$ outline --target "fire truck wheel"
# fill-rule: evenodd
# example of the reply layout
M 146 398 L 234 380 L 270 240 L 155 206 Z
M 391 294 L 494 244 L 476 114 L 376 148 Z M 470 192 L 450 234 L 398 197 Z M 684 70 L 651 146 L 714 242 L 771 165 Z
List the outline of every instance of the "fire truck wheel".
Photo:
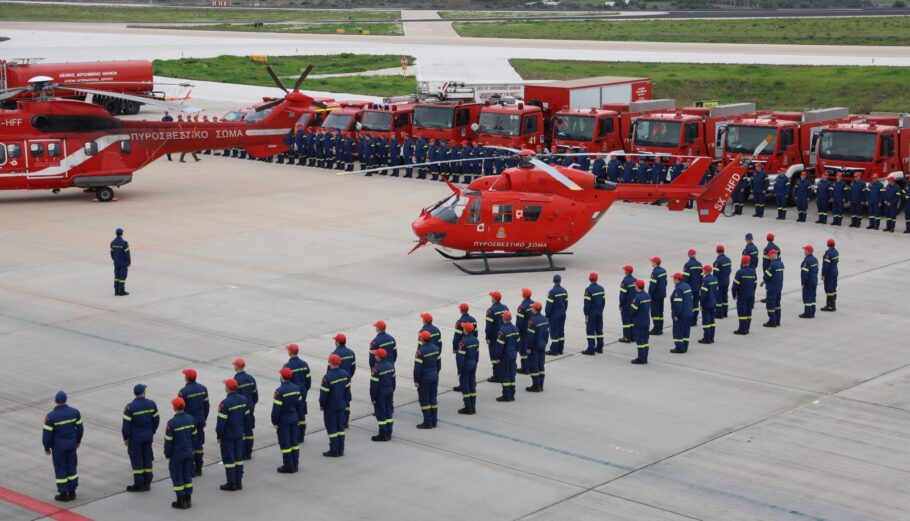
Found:
M 123 108 L 123 113 L 127 115 L 133 115 L 137 114 L 140 110 L 141 104 L 137 102 L 133 101 L 126 101 Z
M 104 186 L 106 187 L 99 187 L 95 189 L 95 194 L 97 198 L 100 202 L 111 202 L 114 198 L 114 191 L 112 188 Z
M 101 106 L 106 110 L 113 116 L 117 116 L 120 111 L 120 104 L 118 100 L 112 98 L 108 98 L 101 103 Z

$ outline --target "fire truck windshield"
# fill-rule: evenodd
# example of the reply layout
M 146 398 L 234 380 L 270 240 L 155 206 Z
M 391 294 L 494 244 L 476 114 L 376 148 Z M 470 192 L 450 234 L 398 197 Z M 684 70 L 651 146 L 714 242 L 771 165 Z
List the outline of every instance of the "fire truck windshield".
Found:
M 413 126 L 421 128 L 444 129 L 448 129 L 453 128 L 453 122 L 454 110 L 449 107 L 440 107 L 418 106 L 414 108 L 413 119 Z
M 321 127 L 336 130 L 347 130 L 350 128 L 350 124 L 354 116 L 351 114 L 342 114 L 335 112 L 331 112 L 323 123 Z
M 362 116 L 361 125 L 362 130 L 373 131 L 380 131 L 387 132 L 391 130 L 392 114 L 387 112 L 377 112 L 365 111 Z
M 725 140 L 725 151 L 735 153 L 752 154 L 759 144 L 770 135 L 772 138 L 771 142 L 763 149 L 760 155 L 771 155 L 775 150 L 777 129 L 773 127 L 750 126 L 736 125 L 728 125 Z
M 645 119 L 638 119 L 636 122 L 634 143 L 638 145 L 660 147 L 677 148 L 680 143 L 680 136 L 681 122 L 667 120 Z
M 874 157 L 877 135 L 873 132 L 839 131 L 822 130 L 819 151 L 820 157 L 825 159 L 868 162 L 872 161 Z
M 555 138 L 564 140 L 588 142 L 594 139 L 595 119 L 591 116 L 567 115 L 559 115 L 554 119 L 555 127 Z
M 478 133 L 486 135 L 515 136 L 520 135 L 520 115 L 488 112 L 481 112 L 478 123 L 479 125 Z

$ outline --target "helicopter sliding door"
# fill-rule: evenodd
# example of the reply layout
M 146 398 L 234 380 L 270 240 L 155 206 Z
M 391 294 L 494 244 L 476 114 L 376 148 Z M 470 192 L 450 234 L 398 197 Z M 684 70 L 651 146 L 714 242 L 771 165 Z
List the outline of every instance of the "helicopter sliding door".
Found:
M 59 139 L 37 139 L 27 141 L 27 146 L 24 152 L 27 156 L 28 166 L 28 188 L 39 188 L 56 187 L 67 174 L 65 140 Z

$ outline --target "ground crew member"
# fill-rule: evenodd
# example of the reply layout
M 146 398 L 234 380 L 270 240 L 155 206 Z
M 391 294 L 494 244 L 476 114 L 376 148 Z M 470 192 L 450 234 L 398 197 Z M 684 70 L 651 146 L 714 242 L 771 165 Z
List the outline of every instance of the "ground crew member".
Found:
M 631 305 L 635 295 L 634 288 L 635 278 L 632 274 L 634 270 L 630 264 L 623 267 L 624 277 L 621 281 L 619 293 L 619 309 L 621 317 L 622 327 L 622 335 L 617 341 L 624 343 L 631 343 L 633 339 L 632 330 L 631 309 Z
M 717 301 L 717 306 L 715 318 L 726 318 L 728 315 L 728 295 L 732 270 L 732 260 L 725 255 L 725 247 L 717 244 L 716 251 L 718 255 L 713 264 L 714 272 L 718 282 L 716 295 Z
M 797 222 L 806 222 L 809 201 L 809 197 L 811 184 L 808 178 L 807 172 L 803 171 L 800 175 L 800 179 L 797 183 L 795 191 L 796 205 L 798 216 Z
M 565 288 L 561 287 L 561 276 L 557 274 L 552 277 L 554 286 L 550 291 L 548 295 L 545 310 L 546 317 L 550 328 L 549 334 L 550 340 L 550 348 L 547 354 L 552 355 L 563 355 L 565 338 L 565 324 L 568 305 L 568 294 Z
M 230 378 L 223 381 L 227 395 L 219 405 L 217 416 L 216 435 L 221 448 L 222 461 L 226 472 L 227 482 L 219 487 L 223 491 L 235 491 L 242 490 L 242 483 L 244 467 L 243 457 L 244 453 L 243 440 L 244 434 L 248 429 L 251 414 L 249 403 L 243 395 L 237 392 L 238 384 L 235 379 Z
M 532 381 L 532 385 L 526 388 L 526 392 L 543 392 L 545 375 L 545 368 L 546 348 L 549 341 L 549 333 L 550 327 L 548 321 L 542 313 L 543 305 L 539 302 L 534 302 L 531 307 L 532 314 L 528 319 L 526 338 L 525 351 L 528 357 L 528 368 Z
M 850 227 L 858 228 L 861 227 L 864 211 L 864 206 L 866 203 L 866 195 L 868 191 L 868 187 L 866 183 L 859 178 L 859 176 L 854 176 L 853 180 L 850 184 L 850 200 L 851 222 Z
M 352 381 L 356 368 L 356 360 L 354 351 L 346 346 L 346 336 L 341 333 L 337 333 L 333 339 L 335 343 L 335 349 L 332 353 L 338 355 L 341 361 L 340 368 L 347 372 Z M 346 430 L 349 426 L 350 408 L 350 403 L 347 403 L 344 421 L 344 427 Z
M 499 349 L 497 344 L 498 334 L 502 324 L 502 314 L 509 309 L 501 303 L 501 293 L 497 291 L 489 292 L 491 299 L 491 305 L 486 312 L 485 323 L 485 338 L 492 367 L 492 375 L 487 381 L 501 383 L 500 354 Z
M 739 335 L 749 335 L 757 281 L 755 268 L 752 265 L 752 256 L 744 255 L 741 260 L 741 266 L 734 276 L 732 288 L 732 295 L 737 304 L 738 327 L 733 333 Z
M 245 361 L 241 358 L 237 358 L 233 362 L 235 373 L 234 379 L 238 382 L 238 392 L 246 398 L 249 403 L 250 414 L 249 431 L 244 434 L 244 454 L 243 459 L 247 460 L 251 459 L 254 440 L 253 433 L 255 426 L 255 407 L 259 399 L 258 390 L 255 378 L 245 371 Z
M 836 180 L 833 184 L 831 190 L 831 205 L 833 214 L 832 225 L 837 226 L 841 226 L 844 212 L 845 204 L 848 195 L 847 190 L 847 185 L 843 178 L 843 172 L 838 172 L 836 176 Z
M 377 420 L 379 431 L 377 435 L 370 437 L 375 442 L 390 441 L 392 436 L 394 405 L 393 398 L 396 385 L 394 363 L 388 358 L 388 352 L 383 348 L 371 349 L 371 356 L 376 359 L 376 364 L 371 369 L 370 395 L 374 408 L 374 414 Z
M 651 298 L 651 318 L 653 325 L 649 335 L 661 336 L 664 322 L 664 301 L 666 297 L 667 283 L 667 271 L 661 267 L 661 258 L 655 256 L 650 259 L 652 267 L 652 272 L 649 281 L 648 292 Z
M 441 367 L 441 347 L 434 342 L 430 331 L 419 331 L 418 338 L 418 347 L 416 352 L 413 373 L 413 380 L 418 393 L 419 404 L 423 415 L 423 422 L 416 427 L 419 429 L 431 429 L 436 427 L 438 406 L 437 401 L 437 394 L 439 374 Z
M 441 333 L 439 329 L 433 324 L 433 318 L 431 314 L 426 312 L 420 314 L 423 324 L 423 325 L 420 331 L 428 331 L 431 335 L 431 341 L 437 345 L 441 347 L 442 346 L 441 337 Z
M 733 215 L 742 215 L 746 196 L 745 192 L 746 186 L 750 183 L 750 179 L 744 175 L 738 182 L 732 194 L 733 206 Z
M 835 248 L 835 239 L 828 239 L 827 244 L 828 248 L 823 256 L 821 276 L 826 294 L 826 306 L 822 308 L 822 311 L 827 311 L 832 312 L 836 311 L 836 306 L 837 292 L 839 253 Z
M 816 186 L 816 202 L 818 213 L 816 224 L 827 224 L 828 212 L 829 212 L 832 186 L 829 180 L 823 175 Z
M 459 341 L 456 352 L 456 366 L 459 379 L 459 386 L 463 397 L 464 407 L 458 410 L 459 414 L 476 414 L 476 398 L 477 394 L 476 379 L 477 364 L 479 360 L 479 341 L 474 334 L 474 325 L 468 321 L 460 325 L 464 332 L 462 337 Z M 502 347 L 496 340 L 496 349 L 500 354 Z
M 127 448 L 133 474 L 133 484 L 126 487 L 127 492 L 142 492 L 149 491 L 153 476 L 153 456 L 152 441 L 160 421 L 158 409 L 154 401 L 148 400 L 145 396 L 146 386 L 142 384 L 135 384 L 134 389 L 134 400 L 125 406 L 123 414 L 122 429 L 124 444 Z
M 311 373 L 308 363 L 299 357 L 299 346 L 293 343 L 286 346 L 289 357 L 288 361 L 283 367 L 291 368 L 292 374 L 291 382 L 298 386 L 301 392 L 302 414 L 299 414 L 297 440 L 300 444 L 304 443 L 306 428 L 306 415 L 308 411 L 306 400 L 308 392 L 311 387 L 312 382 Z
M 750 256 L 750 261 L 749 265 L 754 269 L 758 268 L 759 260 L 759 250 L 755 245 L 753 241 L 753 235 L 750 233 L 746 233 L 745 238 L 746 244 L 742 252 L 743 256 Z
M 622 166 L 622 162 L 616 157 L 611 157 L 607 164 L 606 172 L 606 176 L 608 180 L 615 183 L 620 181 L 620 169 Z
M 789 180 L 787 176 L 782 174 L 778 174 L 775 180 L 773 189 L 775 196 L 777 211 L 777 220 L 784 220 L 786 219 L 789 191 Z
M 622 175 L 620 181 L 623 183 L 630 183 L 634 182 L 636 172 L 638 168 L 637 162 L 628 158 L 623 166 L 623 170 Z
M 691 315 L 693 307 L 693 296 L 691 288 L 684 280 L 684 274 L 676 272 L 673 276 L 675 287 L 670 299 L 671 301 L 671 314 L 673 330 L 673 336 L 674 348 L 670 353 L 683 353 L 687 352 L 691 327 Z
M 582 353 L 588 355 L 593 355 L 597 352 L 603 352 L 604 341 L 603 338 L 603 313 L 605 305 L 605 289 L 597 283 L 598 279 L 598 274 L 593 272 L 589 274 L 589 285 L 585 290 L 584 294 L 583 309 L 585 321 L 587 340 L 587 349 Z
M 117 228 L 115 232 L 116 236 L 110 245 L 110 254 L 114 264 L 114 284 L 115 296 L 125 296 L 130 294 L 125 289 L 125 284 L 127 277 L 128 269 L 131 264 L 131 259 L 128 242 L 123 239 L 123 229 Z
M 321 382 L 319 402 L 323 415 L 326 430 L 330 444 L 330 449 L 322 454 L 326 457 L 342 457 L 344 453 L 346 410 L 351 400 L 351 379 L 349 373 L 340 367 L 342 362 L 339 354 L 331 353 L 328 358 L 328 369 Z
M 414 138 L 406 138 L 402 145 L 402 162 L 405 170 L 404 177 L 409 178 L 413 177 L 413 167 L 410 165 L 414 164 L 414 150 L 415 142 Z
M 881 182 L 879 182 L 879 174 L 873 174 L 872 181 L 868 188 L 867 203 L 869 214 L 869 224 L 866 229 L 873 229 L 878 230 L 880 227 L 880 217 L 882 214 L 882 205 L 884 193 L 884 189 Z
M 195 440 L 197 433 L 196 421 L 194 417 L 184 412 L 185 400 L 180 397 L 175 397 L 171 402 L 175 415 L 166 425 L 164 440 L 164 454 L 169 463 L 169 472 L 176 495 L 177 501 L 172 502 L 172 507 L 178 509 L 186 509 L 191 508 L 191 498 L 193 487 L 192 480 L 194 473 L 194 449 L 197 444 Z
M 503 315 L 503 324 L 500 329 L 498 341 L 502 351 L 500 364 L 502 373 L 502 394 L 496 401 L 505 402 L 514 401 L 517 368 L 516 361 L 520 339 L 520 334 L 517 327 L 511 323 L 512 317 L 510 312 L 506 311 Z
M 804 306 L 804 312 L 798 318 L 814 319 L 816 307 L 816 292 L 817 288 L 819 267 L 817 258 L 813 255 L 814 249 L 810 244 L 803 247 L 804 254 L 804 258 L 801 265 L 801 276 L 802 298 Z
M 766 175 L 764 164 L 759 163 L 752 177 L 752 193 L 755 210 L 753 217 L 763 218 L 763 216 L 765 205 L 765 195 L 768 188 L 768 184 L 767 173 Z
M 775 235 L 771 233 L 766 234 L 767 244 L 763 250 L 762 259 L 762 271 L 767 270 L 771 262 L 771 259 L 769 253 L 772 249 L 778 252 L 778 256 L 780 256 L 780 248 L 774 243 Z
M 517 308 L 516 313 L 516 326 L 519 332 L 519 342 L 518 346 L 520 365 L 517 371 L 518 374 L 528 374 L 528 357 L 523 348 L 525 344 L 525 338 L 527 334 L 527 325 L 530 318 L 531 308 L 533 301 L 530 297 L 532 296 L 532 291 L 528 288 L 522 288 L 522 301 Z
M 461 324 L 466 323 L 470 323 L 474 325 L 474 331 L 477 331 L 477 320 L 469 314 L 469 306 L 466 302 L 459 305 L 459 310 L 461 314 L 455 324 L 452 344 L 453 348 L 453 352 L 457 351 L 462 337 L 464 334 Z
M 900 198 L 901 191 L 894 178 L 889 176 L 887 179 L 888 184 L 885 189 L 883 197 L 884 207 L 884 211 L 886 219 L 886 227 L 884 231 L 893 233 L 895 229 L 896 219 Z
M 386 360 L 394 365 L 397 359 L 397 347 L 395 339 L 386 332 L 387 326 L 383 320 L 378 320 L 373 325 L 377 335 L 371 342 L 369 348 L 371 353 L 368 359 L 369 367 L 372 369 L 375 365 L 376 361 L 375 357 L 372 353 L 372 351 L 379 349 L 384 349 L 386 353 Z
M 784 270 L 784 266 L 782 262 L 778 257 L 778 250 L 769 250 L 770 262 L 767 269 L 764 272 L 762 285 L 766 287 L 766 307 L 769 317 L 769 321 L 762 325 L 766 327 L 776 327 L 780 326 L 781 312 L 781 299 L 783 283 Z
M 55 477 L 58 493 L 54 499 L 61 502 L 76 500 L 76 490 L 78 486 L 77 455 L 77 450 L 80 446 L 84 431 L 82 418 L 80 412 L 76 409 L 67 405 L 67 395 L 63 390 L 56 392 L 54 409 L 47 414 L 44 421 L 42 441 L 45 453 L 52 456 Z
M 304 405 L 301 388 L 292 381 L 294 374 L 291 368 L 283 366 L 279 372 L 281 385 L 275 390 L 273 397 L 273 405 L 271 413 L 271 422 L 276 431 L 280 450 L 282 454 L 282 466 L 277 468 L 277 473 L 297 473 L 299 466 L 299 431 L 298 424 L 303 412 Z
M 185 377 L 185 386 L 178 392 L 178 396 L 185 401 L 185 412 L 196 420 L 196 430 L 194 452 L 194 472 L 196 477 L 202 475 L 205 435 L 205 429 L 210 409 L 210 403 L 206 387 L 196 382 L 197 374 L 196 369 L 188 368 L 182 372 Z
M 645 283 L 643 280 L 638 280 L 633 284 L 636 292 L 631 308 L 632 312 L 633 336 L 637 350 L 637 357 L 630 362 L 634 364 L 647 364 L 649 348 L 650 308 L 650 296 L 644 291 Z
M 713 268 L 710 264 L 703 267 L 703 281 L 699 298 L 702 314 L 702 322 L 703 336 L 698 342 L 702 344 L 714 344 L 714 335 L 716 328 L 715 317 L 717 302 L 716 296 L 718 283 L 717 278 L 712 274 Z
M 595 177 L 598 184 L 602 183 L 603 181 L 607 180 L 607 174 L 606 163 L 602 157 L 597 157 L 592 164 L 592 173 Z
M 651 174 L 650 172 L 652 167 L 651 158 L 644 158 L 644 161 L 640 164 L 635 176 L 635 182 L 638 184 L 647 184 L 650 182 Z
M 683 273 L 686 281 L 692 290 L 693 302 L 693 310 L 691 318 L 691 326 L 697 326 L 698 320 L 699 309 L 703 270 L 701 264 L 696 258 L 696 250 L 691 249 L 687 251 L 689 258 L 684 267 Z

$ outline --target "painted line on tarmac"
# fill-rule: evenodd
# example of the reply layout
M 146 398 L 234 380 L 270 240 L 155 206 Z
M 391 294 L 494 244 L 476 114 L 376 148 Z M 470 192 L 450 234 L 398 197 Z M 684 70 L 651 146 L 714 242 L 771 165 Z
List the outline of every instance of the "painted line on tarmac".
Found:
M 49 517 L 58 521 L 93 521 L 92 519 L 72 512 L 61 507 L 41 501 L 37 499 L 0 486 L 0 500 L 1 500 L 38 514 Z

